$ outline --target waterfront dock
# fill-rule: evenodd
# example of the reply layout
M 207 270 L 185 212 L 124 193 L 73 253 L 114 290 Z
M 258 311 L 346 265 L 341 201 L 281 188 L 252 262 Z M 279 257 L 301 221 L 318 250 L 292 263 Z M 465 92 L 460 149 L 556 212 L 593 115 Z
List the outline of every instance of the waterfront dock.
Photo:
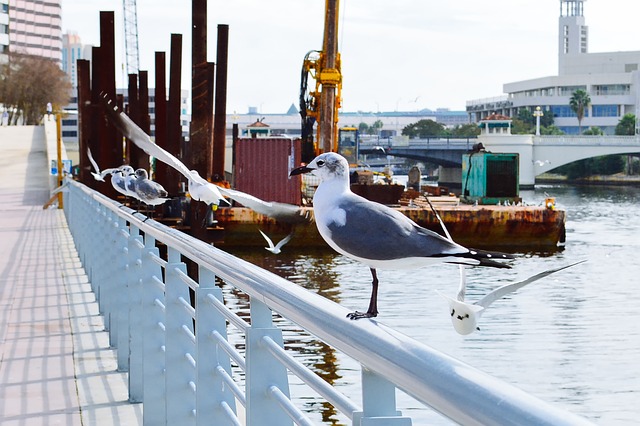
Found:
M 20 425 L 137 425 L 142 423 L 142 404 L 129 404 L 126 373 L 118 372 L 114 350 L 110 348 L 103 320 L 76 251 L 62 210 L 54 208 L 42 210 L 49 197 L 49 163 L 46 140 L 52 131 L 55 136 L 55 122 L 51 121 L 42 126 L 0 127 L 0 138 L 3 154 L 0 166 L 0 230 L 3 242 L 0 246 L 2 277 L 0 281 L 0 422 L 3 426 Z

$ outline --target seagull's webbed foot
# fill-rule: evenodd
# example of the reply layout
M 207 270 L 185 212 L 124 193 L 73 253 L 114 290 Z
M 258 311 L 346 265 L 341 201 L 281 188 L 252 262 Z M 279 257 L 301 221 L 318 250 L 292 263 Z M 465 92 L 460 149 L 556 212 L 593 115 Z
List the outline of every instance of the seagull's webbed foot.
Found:
M 377 317 L 378 312 L 364 312 L 357 311 L 347 314 L 347 318 L 353 320 L 355 320 L 365 318 L 372 318 Z

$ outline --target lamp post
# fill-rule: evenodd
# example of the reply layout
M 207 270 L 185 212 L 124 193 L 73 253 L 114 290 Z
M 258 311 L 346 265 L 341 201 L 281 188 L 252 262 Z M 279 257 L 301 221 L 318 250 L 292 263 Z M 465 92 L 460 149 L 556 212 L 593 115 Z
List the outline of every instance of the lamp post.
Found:
M 535 111 L 533 112 L 533 116 L 537 117 L 536 118 L 536 136 L 539 136 L 540 134 L 540 116 L 541 118 L 544 114 L 540 106 L 537 106 Z

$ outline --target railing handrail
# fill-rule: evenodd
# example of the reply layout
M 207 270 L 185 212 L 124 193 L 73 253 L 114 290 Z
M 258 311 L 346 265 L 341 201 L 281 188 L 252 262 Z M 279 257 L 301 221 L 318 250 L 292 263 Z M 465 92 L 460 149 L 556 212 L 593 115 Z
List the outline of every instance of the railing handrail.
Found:
M 583 418 L 555 407 L 517 388 L 427 346 L 375 320 L 352 321 L 346 318 L 347 309 L 325 298 L 272 273 L 181 232 L 154 221 L 74 181 L 69 181 L 70 185 L 80 190 L 122 219 L 159 241 L 175 249 L 188 258 L 249 295 L 253 299 L 261 302 L 326 343 L 358 361 L 367 369 L 374 372 L 417 400 L 461 424 L 477 425 L 569 425 L 592 424 Z

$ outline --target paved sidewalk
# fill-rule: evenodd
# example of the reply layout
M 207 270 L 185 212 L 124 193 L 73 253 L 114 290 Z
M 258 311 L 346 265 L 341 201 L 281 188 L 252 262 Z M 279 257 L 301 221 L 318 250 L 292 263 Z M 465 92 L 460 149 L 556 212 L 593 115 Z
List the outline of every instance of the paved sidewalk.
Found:
M 115 352 L 109 348 L 108 337 L 93 294 L 76 252 L 62 210 L 52 209 L 42 210 L 42 206 L 48 199 L 49 170 L 45 149 L 45 133 L 43 127 L 0 128 L 0 148 L 4 154 L 0 157 L 0 374 L 0 425 L 137 425 L 142 423 L 142 405 L 127 402 L 127 375 L 116 371 Z

